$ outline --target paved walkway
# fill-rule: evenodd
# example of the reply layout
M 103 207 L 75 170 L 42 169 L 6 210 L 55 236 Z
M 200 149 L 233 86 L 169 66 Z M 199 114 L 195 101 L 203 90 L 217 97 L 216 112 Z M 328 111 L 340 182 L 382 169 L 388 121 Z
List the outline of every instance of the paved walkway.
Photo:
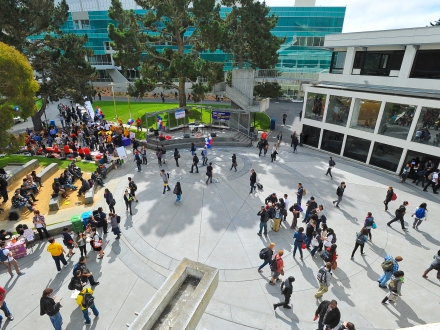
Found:
M 303 262 L 292 258 L 292 231 L 284 225 L 278 233 L 270 232 L 268 239 L 256 236 L 260 219 L 255 215 L 266 196 L 275 191 L 279 196 L 288 192 L 292 205 L 296 182 L 302 182 L 308 191 L 307 197 L 314 196 L 319 204 L 323 204 L 328 216 L 328 222 L 337 234 L 339 268 L 334 271 L 334 279 L 325 299 L 337 299 L 343 320 L 355 323 L 357 329 L 393 329 L 438 321 L 439 282 L 435 278 L 435 272 L 431 272 L 427 280 L 420 276 L 430 263 L 440 244 L 435 234 L 440 228 L 437 219 L 440 209 L 437 197 L 409 184 L 398 184 L 398 177 L 335 158 L 334 180 L 325 176 L 328 155 L 305 148 L 300 148 L 298 154 L 293 154 L 287 144 L 282 144 L 279 159 L 272 164 L 269 157 L 259 157 L 256 148 L 216 148 L 214 138 L 213 149 L 208 156 L 214 167 L 214 183 L 207 186 L 204 182 L 206 170 L 201 166 L 199 174 L 189 174 L 191 161 L 189 150 L 181 150 L 180 168 L 170 161 L 163 167 L 170 173 L 171 190 L 177 180 L 182 183 L 183 195 L 180 205 L 173 204 L 175 196 L 170 193 L 162 194 L 162 183 L 154 153 L 148 153 L 148 165 L 139 173 L 132 161 L 112 172 L 106 186 L 113 192 L 117 202 L 116 210 L 122 217 L 121 228 L 124 236 L 121 241 L 116 241 L 111 233 L 107 237 L 105 259 L 96 260 L 94 252 L 90 253 L 90 268 L 102 284 L 96 288 L 96 304 L 101 313 L 99 320 L 95 319 L 90 329 L 122 329 L 135 318 L 134 311 L 140 311 L 182 257 L 204 262 L 220 269 L 220 283 L 197 329 L 316 329 L 318 324 L 311 322 L 317 305 L 313 295 L 317 288 L 316 272 L 323 263 L 321 259 L 313 259 L 306 250 Z M 73 265 L 78 258 L 78 251 L 68 269 L 57 275 L 52 259 L 45 251 L 45 244 L 41 243 L 32 255 L 18 260 L 27 275 L 9 280 L 9 275 L 2 269 L 0 282 L 10 290 L 7 302 L 16 319 L 7 325 L 7 329 L 24 329 L 38 324 L 43 329 L 51 329 L 48 317 L 39 317 L 38 303 L 41 292 L 48 284 L 58 290 L 57 296 L 64 298 L 62 313 L 66 329 L 82 329 L 82 317 L 67 289 Z M 286 276 L 295 276 L 292 310 L 279 309 L 274 313 L 271 306 L 281 298 L 279 287 L 268 285 L 269 270 L 267 266 L 261 276 L 255 268 L 261 263 L 257 253 L 270 241 L 276 242 L 276 249 L 285 249 Z M 420 232 L 411 229 L 405 234 L 396 223 L 392 228 L 385 226 L 392 213 L 383 211 L 382 203 L 388 185 L 394 186 L 399 199 L 389 205 L 392 212 L 404 199 L 410 202 L 409 213 L 423 201 L 427 201 L 430 218 L 420 226 Z M 387 293 L 378 287 L 376 281 L 382 272 L 380 264 L 386 254 L 402 255 L 404 259 L 400 265 L 405 274 L 402 296 L 395 305 L 383 306 L 379 302 Z M 354 262 L 349 258 L 355 242 L 355 234 L 361 227 L 367 211 L 373 212 L 378 228 L 373 231 L 373 243 L 367 243 L 365 258 L 357 252 Z M 137 182 L 139 203 L 134 203 L 133 216 L 126 215 L 122 197 L 129 175 Z M 255 169 L 265 190 L 249 195 L 249 168 Z M 331 202 L 334 198 L 337 185 L 342 180 L 348 184 L 340 209 L 333 208 Z M 274 115 L 281 119 L 283 107 L 289 110 L 289 118 L 299 111 L 288 104 L 280 104 Z M 230 171 L 231 153 L 237 153 L 238 171 Z M 25 308 L 21 308 L 23 297 L 27 303 Z M 101 198 L 95 206 L 105 205 Z M 410 222 L 412 218 L 407 215 L 405 221 Z M 292 120 L 291 128 L 298 124 Z

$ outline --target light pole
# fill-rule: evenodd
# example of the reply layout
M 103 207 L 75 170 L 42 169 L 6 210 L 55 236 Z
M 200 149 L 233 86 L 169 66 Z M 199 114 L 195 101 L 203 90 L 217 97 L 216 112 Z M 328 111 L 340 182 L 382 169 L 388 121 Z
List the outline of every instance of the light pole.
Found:
M 114 105 L 114 109 L 116 118 L 115 118 L 117 121 L 118 117 L 116 109 L 115 97 L 114 90 L 114 86 L 115 86 L 113 82 L 112 82 L 108 85 L 111 86 L 112 93 Z
M 128 119 L 133 119 L 131 114 L 130 99 L 130 95 L 128 91 L 128 88 L 130 83 L 128 82 L 126 82 L 127 91 L 126 91 L 128 102 L 128 106 L 130 118 Z

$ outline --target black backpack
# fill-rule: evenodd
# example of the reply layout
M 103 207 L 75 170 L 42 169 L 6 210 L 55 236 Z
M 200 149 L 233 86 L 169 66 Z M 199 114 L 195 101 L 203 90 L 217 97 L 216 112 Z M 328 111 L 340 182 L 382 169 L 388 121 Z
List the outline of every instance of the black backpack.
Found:
M 333 236 L 331 242 L 333 244 L 335 244 L 337 240 L 336 235 L 333 231 Z
M 83 296 L 82 306 L 86 308 L 87 308 L 91 307 L 94 303 L 94 297 L 89 293 L 87 292 L 83 294 L 78 294 Z
M 270 267 L 271 271 L 276 272 L 277 268 L 278 268 L 277 265 L 278 261 L 282 259 L 280 258 L 276 259 L 275 257 L 270 263 Z
M 261 248 L 259 255 L 260 259 L 264 259 L 263 260 L 267 257 L 266 256 L 268 248 L 263 248 L 262 250 Z
M 194 162 L 196 165 L 199 161 L 198 157 L 197 156 L 196 154 L 194 158 Z

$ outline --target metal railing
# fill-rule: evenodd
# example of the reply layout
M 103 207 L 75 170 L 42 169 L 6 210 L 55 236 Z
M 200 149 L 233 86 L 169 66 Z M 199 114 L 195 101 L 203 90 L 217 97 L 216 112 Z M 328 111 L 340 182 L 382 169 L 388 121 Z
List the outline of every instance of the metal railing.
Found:
M 245 110 L 247 110 L 251 104 L 252 100 L 251 100 L 237 89 L 226 85 L 226 94 L 228 97 L 230 99 Z
M 254 76 L 254 78 L 271 78 L 280 77 L 282 76 L 282 72 L 278 70 L 272 69 L 263 69 L 259 70 L 256 70 Z

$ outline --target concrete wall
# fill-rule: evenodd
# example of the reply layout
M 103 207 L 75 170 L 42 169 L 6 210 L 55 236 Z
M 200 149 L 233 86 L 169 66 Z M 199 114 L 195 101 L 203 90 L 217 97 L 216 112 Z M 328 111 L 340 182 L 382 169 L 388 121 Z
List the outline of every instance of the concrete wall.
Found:
M 32 170 L 38 169 L 39 165 L 39 164 L 38 160 L 34 159 L 33 159 L 21 166 L 16 170 L 13 172 L 11 177 L 7 179 L 8 185 L 11 185 L 15 180 L 19 180 L 21 181 L 26 174 L 30 174 Z
M 243 94 L 250 99 L 253 99 L 254 79 L 254 70 L 247 70 L 241 69 L 243 70 L 232 70 L 232 87 L 236 88 L 237 89 Z

